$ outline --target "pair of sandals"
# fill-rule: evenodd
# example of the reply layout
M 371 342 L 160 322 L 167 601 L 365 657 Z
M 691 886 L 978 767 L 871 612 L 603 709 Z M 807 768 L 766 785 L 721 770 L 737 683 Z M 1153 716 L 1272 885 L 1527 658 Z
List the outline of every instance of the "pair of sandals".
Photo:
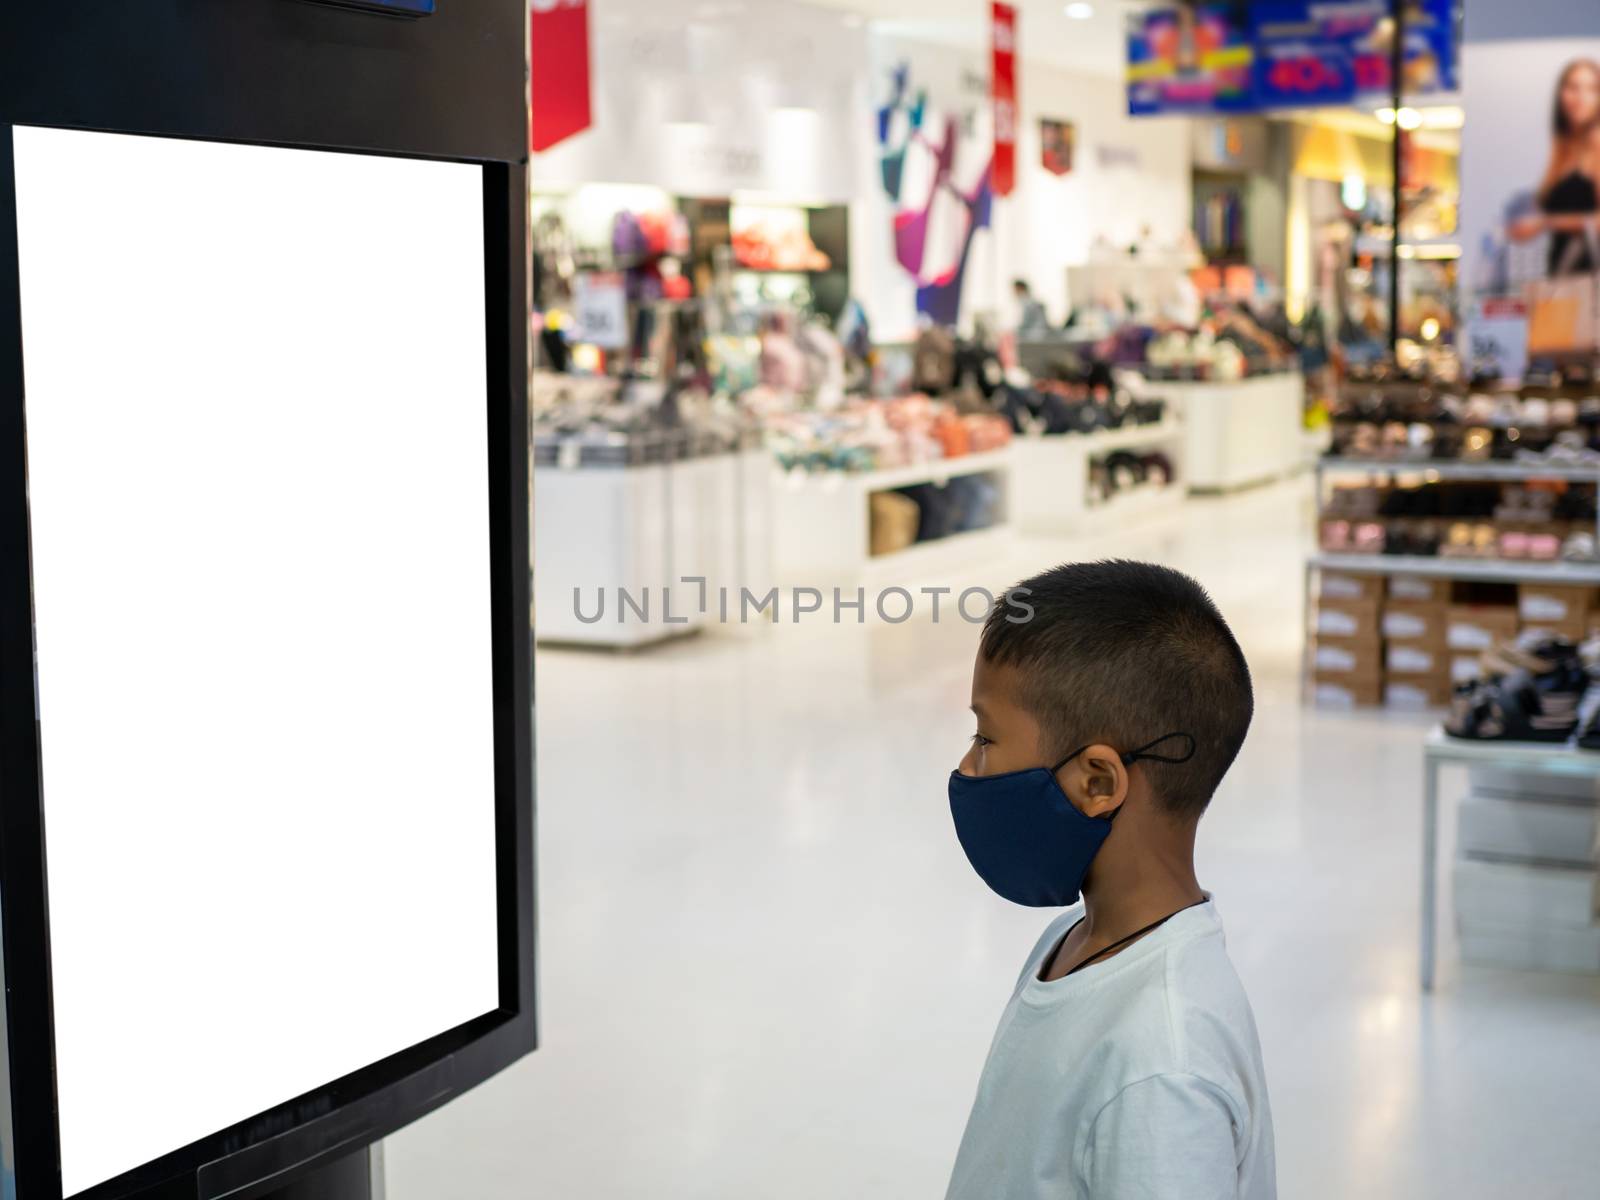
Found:
M 1577 736 L 1580 747 L 1600 750 L 1600 723 L 1593 712 L 1585 718 L 1584 698 L 1590 686 L 1590 672 L 1578 647 L 1564 639 L 1541 634 L 1527 634 L 1484 655 L 1481 678 L 1456 688 L 1444 729 L 1450 737 L 1467 740 L 1565 743 Z
M 1336 519 L 1324 521 L 1320 529 L 1320 543 L 1323 550 L 1329 553 L 1350 553 L 1371 555 L 1384 554 L 1388 540 L 1388 534 L 1384 525 L 1376 521 L 1354 521 Z
M 1128 451 L 1115 451 L 1108 455 L 1102 464 L 1097 464 L 1095 487 L 1101 500 L 1117 494 L 1127 492 L 1147 483 L 1159 487 L 1167 486 L 1175 479 L 1175 470 L 1171 458 L 1158 452 L 1141 455 Z
M 1486 523 L 1456 522 L 1450 526 L 1440 546 L 1439 556 L 1450 558 L 1494 560 L 1499 557 L 1500 553 L 1496 526 Z
M 1564 538 L 1556 532 L 1516 530 L 1499 531 L 1494 524 L 1459 522 L 1451 525 L 1438 550 L 1440 557 L 1487 560 L 1592 563 L 1600 560 L 1600 547 L 1593 532 L 1585 530 L 1571 532 Z

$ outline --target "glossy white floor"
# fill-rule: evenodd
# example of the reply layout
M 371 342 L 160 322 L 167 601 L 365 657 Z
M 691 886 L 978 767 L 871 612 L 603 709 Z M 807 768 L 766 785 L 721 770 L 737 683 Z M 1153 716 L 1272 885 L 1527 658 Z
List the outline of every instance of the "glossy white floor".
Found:
M 390 1200 L 650 1197 L 654 1200 L 817 1200 L 824 1197 L 941 1197 L 988 1041 L 1020 962 L 1051 914 L 1009 907 L 972 874 L 951 831 L 944 781 L 972 728 L 965 710 L 974 631 L 962 621 L 901 626 L 785 626 L 754 637 L 708 637 L 632 657 L 543 652 L 538 665 L 543 1048 L 529 1060 L 389 1142 Z M 1061 559 L 1121 555 L 1171 562 L 1210 587 L 1241 638 L 1256 674 L 1258 713 L 1249 742 L 1202 828 L 1202 880 L 1215 893 L 1260 1024 L 1276 1116 L 1281 1194 L 1296 1198 L 1593 1197 L 1600 1194 L 1600 980 L 1456 968 L 1448 939 L 1440 992 L 1425 999 L 1417 988 L 1421 721 L 1305 712 L 1297 696 L 1301 567 L 1310 522 L 1308 488 L 1291 484 L 1226 500 L 1187 503 L 1172 516 L 1094 541 L 1020 542 L 1007 562 L 974 564 L 971 581 L 995 585 Z

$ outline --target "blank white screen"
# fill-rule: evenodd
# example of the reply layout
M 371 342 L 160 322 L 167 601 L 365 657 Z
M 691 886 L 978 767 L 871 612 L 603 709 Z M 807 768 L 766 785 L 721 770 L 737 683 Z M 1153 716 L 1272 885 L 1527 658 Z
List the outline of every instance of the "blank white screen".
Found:
M 19 127 L 15 142 L 37 653 L 64 1193 L 79 1191 L 498 1007 L 481 167 Z

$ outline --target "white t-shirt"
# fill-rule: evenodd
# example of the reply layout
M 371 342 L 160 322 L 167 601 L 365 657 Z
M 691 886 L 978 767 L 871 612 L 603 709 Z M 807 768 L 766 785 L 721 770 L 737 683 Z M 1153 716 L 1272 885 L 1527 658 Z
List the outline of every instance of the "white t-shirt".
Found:
M 1259 1041 L 1248 1000 L 1226 953 L 1223 930 L 1213 902 L 1184 911 L 1116 955 L 1054 982 L 1040 982 L 1041 968 L 1082 913 L 1074 909 L 1052 923 L 1032 954 L 995 1035 L 951 1181 L 947 1200 L 1273 1200 L 1276 1194 L 1273 1130 Z

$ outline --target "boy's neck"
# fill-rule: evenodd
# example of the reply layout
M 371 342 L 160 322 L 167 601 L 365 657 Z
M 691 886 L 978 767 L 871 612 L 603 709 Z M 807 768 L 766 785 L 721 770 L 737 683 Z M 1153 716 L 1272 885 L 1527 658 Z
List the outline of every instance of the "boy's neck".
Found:
M 1177 829 L 1163 822 L 1159 829 L 1142 829 L 1122 840 L 1111 838 L 1096 858 L 1090 876 L 1083 888 L 1085 909 L 1084 932 L 1088 938 L 1115 940 L 1205 898 L 1194 869 L 1195 825 Z

